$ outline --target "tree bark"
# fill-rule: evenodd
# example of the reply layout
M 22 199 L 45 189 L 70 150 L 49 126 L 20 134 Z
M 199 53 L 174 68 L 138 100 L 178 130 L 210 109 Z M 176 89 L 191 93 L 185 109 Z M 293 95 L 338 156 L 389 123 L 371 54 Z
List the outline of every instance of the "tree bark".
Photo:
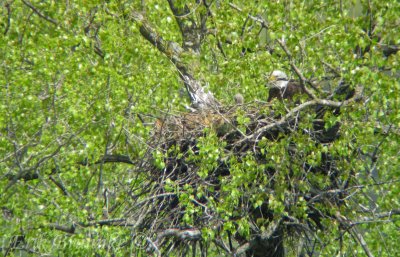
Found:
M 200 81 L 196 80 L 190 69 L 190 65 L 181 60 L 181 56 L 184 52 L 186 56 L 191 53 L 183 48 L 177 43 L 173 41 L 164 40 L 152 27 L 142 14 L 136 11 L 132 11 L 132 18 L 138 24 L 141 35 L 153 45 L 161 52 L 163 53 L 170 59 L 177 69 L 180 77 L 184 83 L 191 101 L 193 108 L 200 110 L 217 108 L 220 105 L 211 92 L 207 90 L 202 86 Z M 187 47 L 187 41 L 186 43 L 186 49 Z

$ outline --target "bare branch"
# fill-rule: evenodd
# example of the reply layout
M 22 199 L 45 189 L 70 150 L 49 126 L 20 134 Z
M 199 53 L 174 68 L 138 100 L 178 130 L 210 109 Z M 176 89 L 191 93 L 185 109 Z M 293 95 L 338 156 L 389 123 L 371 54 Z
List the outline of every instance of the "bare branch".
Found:
M 338 210 L 335 215 L 337 221 L 338 221 L 346 228 L 348 228 L 351 235 L 355 240 L 359 242 L 365 253 L 368 257 L 374 257 L 363 237 L 359 232 L 356 227 L 350 225 L 351 223 L 351 221 L 344 216 L 343 215 L 342 216 Z
M 204 38 L 207 32 L 206 28 L 204 26 L 207 18 L 207 14 L 203 16 L 204 22 L 196 22 L 192 15 L 201 4 L 201 0 L 192 11 L 186 4 L 182 7 L 179 7 L 176 5 L 174 0 L 168 0 L 170 8 L 174 15 L 179 27 L 181 31 L 183 42 L 183 49 L 187 50 L 191 49 L 193 52 L 198 53 L 200 52 L 201 42 Z
M 251 241 L 260 240 L 265 240 L 265 241 L 269 239 L 278 231 L 279 231 L 280 227 L 282 224 L 283 219 L 281 218 L 279 218 L 279 219 L 270 223 L 266 231 L 261 234 L 259 238 L 254 239 Z M 236 251 L 235 256 L 239 256 L 248 250 L 249 250 L 252 244 L 251 242 L 247 242 L 239 247 Z
M 136 22 L 139 26 L 140 34 L 146 39 L 153 45 L 161 52 L 165 54 L 172 62 L 175 65 L 179 72 L 179 74 L 184 83 L 190 97 L 191 101 L 193 105 L 196 109 L 200 109 L 215 108 L 219 105 L 217 100 L 216 100 L 211 92 L 205 90 L 201 83 L 194 78 L 190 71 L 189 66 L 181 61 L 180 56 L 184 51 L 176 42 L 172 41 L 164 40 L 151 26 L 142 14 L 136 11 L 132 11 L 132 17 Z
M 290 118 L 295 115 L 300 111 L 308 107 L 318 105 L 333 107 L 339 107 L 346 106 L 353 102 L 353 101 L 358 100 L 361 95 L 361 88 L 359 88 L 353 98 L 346 100 L 342 102 L 338 102 L 330 100 L 323 99 L 319 99 L 315 98 L 316 99 L 303 103 L 296 107 L 291 110 L 277 122 L 271 123 L 267 125 L 262 127 L 246 138 L 248 139 L 252 137 L 257 138 L 263 133 L 273 128 L 275 128 L 283 125 L 287 123 Z M 270 122 L 269 118 L 268 120 L 265 120 L 265 122 Z M 260 120 L 261 122 L 264 120 Z
M 106 225 L 111 226 L 133 226 L 133 224 L 126 223 L 127 220 L 123 218 L 119 218 L 121 219 L 114 219 L 98 220 L 85 223 L 86 222 L 79 222 L 78 224 L 81 226 L 85 227 L 98 226 L 102 226 Z
M 84 166 L 90 165 L 88 166 L 95 165 L 105 163 L 119 163 L 134 164 L 134 163 L 128 155 L 116 154 L 107 154 L 103 156 L 103 157 L 96 161 L 92 163 L 89 163 L 87 159 L 84 160 L 80 162 L 77 163 Z
M 30 8 L 40 17 L 53 24 L 57 26 L 58 25 L 58 21 L 44 14 L 31 3 L 30 2 L 26 0 L 22 0 L 23 3 Z
M 359 242 L 365 253 L 368 257 L 374 257 L 374 256 L 370 250 L 365 240 L 359 231 L 354 227 L 350 228 L 350 234 Z
M 191 229 L 187 229 L 183 230 L 177 229 L 167 229 L 159 233 L 157 237 L 157 241 L 158 241 L 165 237 L 171 237 L 171 236 L 179 238 L 181 240 L 197 240 L 201 238 L 201 231 L 198 229 L 195 228 Z
M 29 168 L 24 169 L 20 170 L 17 174 L 8 176 L 9 182 L 7 186 L 4 191 L 5 192 L 11 187 L 19 180 L 21 179 L 30 180 L 37 179 L 38 175 L 37 171 L 40 166 L 48 160 L 52 158 L 58 154 L 61 150 L 63 147 L 68 146 L 75 137 L 85 130 L 85 129 L 87 125 L 85 125 L 76 133 L 71 134 L 69 138 L 68 138 L 63 142 L 58 144 L 57 148 L 51 153 L 48 154 L 44 156 L 36 162 L 36 164 Z
M 321 62 L 328 67 L 337 77 L 340 77 L 341 75 L 339 71 L 337 70 L 339 69 L 337 69 L 330 64 L 324 61 Z
M 304 85 L 307 83 L 311 86 L 316 90 L 317 90 L 315 86 L 308 80 L 304 77 L 300 70 L 295 64 L 293 60 L 292 56 L 286 45 L 284 41 L 280 40 L 277 40 L 278 44 L 279 44 L 286 54 L 289 60 L 290 65 L 300 79 L 300 84 L 304 92 L 312 99 L 317 99 L 317 97 Z
M 69 192 L 68 191 L 62 182 L 59 182 L 52 177 L 54 176 L 49 176 L 49 178 L 62 192 L 65 196 L 70 196 Z
M 223 240 L 218 239 L 214 239 L 213 241 L 215 245 L 219 247 L 226 252 L 226 253 L 231 254 L 231 252 L 228 247 L 227 247 L 223 241 Z
M 3 34 L 6 35 L 9 30 L 11 22 L 11 10 L 10 3 L 7 2 L 5 5 L 5 7 L 7 11 L 7 24 L 6 26 Z
M 73 224 L 70 226 L 65 226 L 57 224 L 48 224 L 47 227 L 51 229 L 57 230 L 68 233 L 73 234 L 75 233 L 76 226 L 77 225 Z
M 260 23 L 261 27 L 268 29 L 269 27 L 268 23 L 263 18 L 250 15 L 251 14 L 248 14 L 248 18 L 252 19 L 252 20 L 257 22 Z M 243 10 L 234 4 L 233 3 L 229 3 L 229 6 L 236 10 L 240 12 L 243 12 Z
M 388 220 L 386 221 L 392 222 L 392 220 L 389 220 L 394 216 L 399 216 L 400 214 L 400 209 L 395 209 L 388 212 L 377 213 L 373 213 L 373 216 L 371 217 L 363 217 L 358 220 L 351 223 L 353 225 L 357 225 L 365 223 L 378 222 L 384 221 L 381 219 L 383 219 L 387 218 Z

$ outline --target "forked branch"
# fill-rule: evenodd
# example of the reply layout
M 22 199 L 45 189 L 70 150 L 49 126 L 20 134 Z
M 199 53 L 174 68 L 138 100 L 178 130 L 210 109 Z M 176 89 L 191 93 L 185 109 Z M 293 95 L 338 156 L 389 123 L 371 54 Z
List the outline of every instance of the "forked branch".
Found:
M 58 21 L 48 16 L 47 16 L 34 6 L 33 4 L 26 0 L 22 0 L 23 3 L 31 9 L 40 17 L 53 24 L 57 26 L 58 25 Z
M 191 54 L 184 51 L 184 49 L 177 43 L 173 41 L 164 40 L 150 24 L 145 18 L 142 14 L 136 11 L 132 11 L 132 19 L 138 24 L 141 35 L 160 51 L 166 55 L 176 67 L 179 73 L 180 78 L 182 79 L 188 92 L 192 104 L 194 108 L 198 109 L 202 109 L 215 108 L 219 106 L 218 102 L 215 98 L 212 93 L 205 89 L 198 80 L 196 80 L 191 72 L 188 64 L 184 63 L 181 59 L 181 55 L 185 52 L 185 54 Z

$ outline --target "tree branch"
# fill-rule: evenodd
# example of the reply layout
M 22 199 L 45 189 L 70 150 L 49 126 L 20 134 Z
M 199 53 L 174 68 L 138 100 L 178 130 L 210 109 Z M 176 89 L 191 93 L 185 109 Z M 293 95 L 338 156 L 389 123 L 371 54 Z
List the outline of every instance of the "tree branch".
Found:
M 58 21 L 44 14 L 38 9 L 28 1 L 26 0 L 22 0 L 23 3 L 30 8 L 40 17 L 53 24 L 57 26 L 58 25 Z
M 37 179 L 39 176 L 37 171 L 40 166 L 48 160 L 59 154 L 59 153 L 63 147 L 68 146 L 75 137 L 85 130 L 85 129 L 87 125 L 86 123 L 77 133 L 71 135 L 63 142 L 58 144 L 58 145 L 54 151 L 44 156 L 36 162 L 36 164 L 30 167 L 25 169 L 21 169 L 17 174 L 8 175 L 9 182 L 4 191 L 5 192 L 11 187 L 19 180 L 21 179 L 30 180 Z
M 65 226 L 57 224 L 48 224 L 47 227 L 48 228 L 52 229 L 57 230 L 71 234 L 74 234 L 75 232 L 76 226 L 77 225 L 73 224 L 70 226 Z M 45 227 L 47 226 L 42 226 Z
M 11 4 L 7 2 L 8 3 L 4 3 L 6 4 L 4 5 L 7 11 L 7 22 L 3 35 L 6 35 L 9 30 L 11 22 L 11 8 L 10 6 Z
M 61 225 L 56 223 L 52 223 L 47 225 L 42 225 L 38 227 L 43 228 L 48 228 L 68 233 L 73 234 L 75 234 L 76 230 L 76 226 L 77 224 L 82 227 L 104 226 L 129 226 L 131 227 L 135 225 L 127 223 L 126 224 L 126 219 L 107 219 L 105 220 L 99 220 L 88 222 L 82 222 L 74 223 L 70 226 L 66 225 Z
M 366 242 L 365 241 L 363 236 L 358 231 L 355 227 L 351 227 L 353 228 L 350 228 L 350 233 L 353 237 L 354 238 L 359 242 L 365 253 L 368 257 L 374 257 L 374 256 L 370 250 Z
M 170 8 L 174 15 L 182 34 L 183 44 L 183 48 L 186 50 L 192 49 L 196 53 L 200 53 L 201 42 L 204 37 L 206 33 L 206 28 L 202 27 L 203 23 L 205 26 L 205 21 L 200 24 L 197 23 L 192 14 L 199 6 L 200 8 L 201 0 L 194 9 L 195 10 L 190 10 L 186 4 L 182 7 L 177 7 L 174 0 L 168 0 Z
M 253 21 L 258 22 L 261 26 L 263 28 L 267 29 L 269 28 L 269 24 L 264 19 L 260 17 L 253 16 L 249 14 L 248 13 L 248 18 L 252 19 Z M 240 12 L 243 12 L 243 10 L 234 4 L 233 3 L 229 3 L 229 6 L 236 10 Z
M 80 222 L 78 223 L 79 225 L 84 227 L 99 226 L 106 226 L 104 225 L 113 226 L 133 226 L 133 224 L 127 224 L 126 221 L 128 221 L 124 218 L 119 218 L 121 219 L 114 219 L 98 220 L 85 223 L 86 222 Z
M 335 214 L 336 220 L 340 222 L 341 226 L 342 225 L 349 230 L 350 235 L 357 241 L 359 242 L 365 253 L 368 257 L 375 257 L 369 249 L 368 246 L 363 237 L 359 232 L 355 226 L 351 226 L 351 221 L 344 216 L 343 215 L 342 216 L 338 210 Z
M 316 99 L 303 103 L 296 107 L 291 110 L 277 122 L 271 123 L 265 126 L 264 126 L 257 130 L 251 135 L 247 136 L 246 140 L 252 137 L 254 138 L 258 138 L 261 134 L 273 128 L 275 128 L 283 125 L 287 123 L 290 118 L 295 115 L 300 111 L 308 107 L 318 105 L 332 107 L 339 107 L 346 106 L 353 102 L 357 100 L 361 97 L 361 89 L 363 88 L 358 88 L 356 91 L 355 95 L 351 98 L 342 102 L 338 102 L 330 100 L 322 99 L 314 98 Z M 268 120 L 260 120 L 260 122 L 264 122 L 268 123 L 270 122 L 269 118 Z
M 246 243 L 238 247 L 235 252 L 235 256 L 239 256 L 244 253 L 251 248 L 254 243 L 255 245 L 254 241 L 259 240 L 267 241 L 279 230 L 283 220 L 282 218 L 278 218 L 280 219 L 271 222 L 268 227 L 266 231 L 261 234 L 260 236 L 255 238 L 249 242 Z
M 59 182 L 53 178 L 54 177 L 50 175 L 49 178 L 62 192 L 65 196 L 70 196 L 69 192 L 68 191 L 62 182 Z
M 191 229 L 183 229 L 185 230 L 177 229 L 167 229 L 159 233 L 156 241 L 158 241 L 165 237 L 172 237 L 170 236 L 176 237 L 183 241 L 186 240 L 197 240 L 201 238 L 201 231 L 198 229 L 195 228 Z
M 300 70 L 295 64 L 293 60 L 292 56 L 284 41 L 280 40 L 277 40 L 278 44 L 279 44 L 286 54 L 289 60 L 290 65 L 297 75 L 299 77 L 301 86 L 303 91 L 312 99 L 317 99 L 317 98 L 313 93 L 313 92 L 308 89 L 305 85 L 307 83 L 314 89 L 318 91 L 318 89 L 313 85 L 311 81 L 307 80 L 303 75 Z
M 390 218 L 391 218 L 394 216 L 399 216 L 400 214 L 400 209 L 395 209 L 388 212 L 376 213 L 372 213 L 372 217 L 362 217 L 360 220 L 352 222 L 351 225 L 357 225 L 365 223 L 375 222 L 379 222 L 383 220 L 380 219 L 388 218 L 389 219 L 385 221 L 389 221 L 391 222 Z
M 190 71 L 189 66 L 181 61 L 180 56 L 184 52 L 183 48 L 179 46 L 176 42 L 172 41 L 164 40 L 151 26 L 142 14 L 136 11 L 132 11 L 132 17 L 135 22 L 139 25 L 139 29 L 142 36 L 146 39 L 161 52 L 165 54 L 172 62 L 175 65 L 179 72 L 180 77 L 183 81 L 187 90 L 193 106 L 194 108 L 199 109 L 215 108 L 219 106 L 218 101 L 214 97 L 212 93 L 204 89 L 199 81 L 194 78 Z

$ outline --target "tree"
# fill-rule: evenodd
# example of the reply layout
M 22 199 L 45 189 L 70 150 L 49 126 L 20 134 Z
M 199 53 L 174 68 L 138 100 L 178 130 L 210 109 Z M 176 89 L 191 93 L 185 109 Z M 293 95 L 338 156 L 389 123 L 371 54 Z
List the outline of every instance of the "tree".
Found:
M 115 3 L 92 1 L 74 1 L 4 1 L 1 11 L 1 91 L 0 120 L 1 218 L 2 251 L 5 255 L 30 254 L 96 255 L 249 256 L 394 256 L 397 249 L 399 204 L 399 123 L 399 40 L 398 1 L 366 2 L 273 1 L 266 3 L 248 3 L 221 1 L 120 1 Z M 303 93 L 288 99 L 277 98 L 269 102 L 265 78 L 274 70 L 281 70 L 297 81 Z M 244 95 L 245 103 L 232 104 L 237 93 Z

